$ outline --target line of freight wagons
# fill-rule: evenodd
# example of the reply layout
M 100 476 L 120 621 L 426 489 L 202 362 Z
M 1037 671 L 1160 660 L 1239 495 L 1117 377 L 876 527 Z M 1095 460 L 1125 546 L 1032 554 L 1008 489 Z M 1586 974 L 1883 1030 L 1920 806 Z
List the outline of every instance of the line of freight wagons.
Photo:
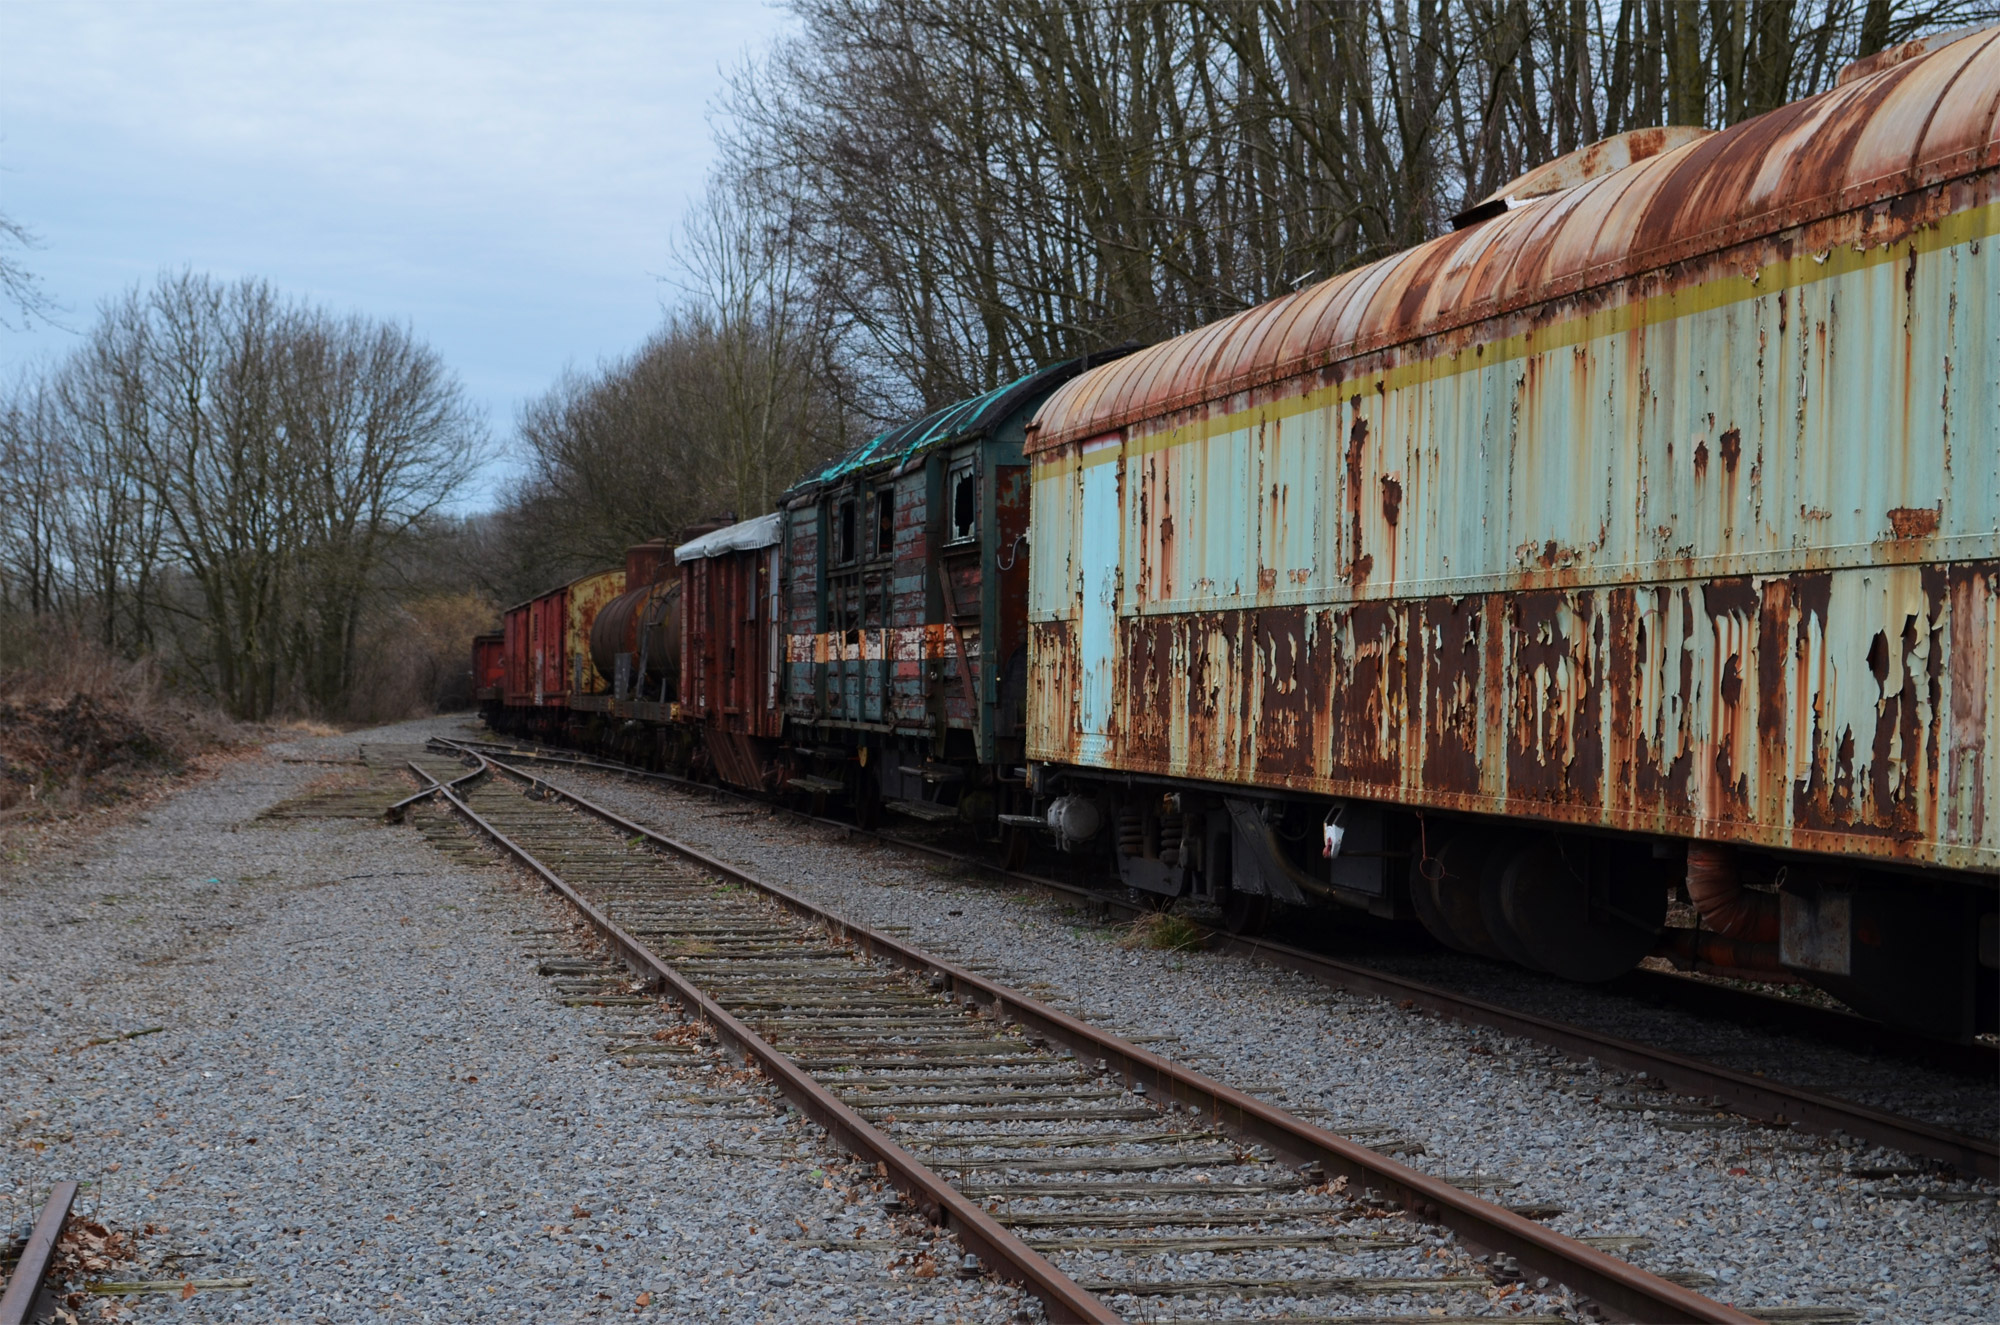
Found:
M 1612 977 L 1648 956 L 1819 985 L 1862 1013 L 1954 1039 L 1996 1027 L 2000 793 L 2000 29 L 1891 51 L 1825 93 L 1723 131 L 1641 130 L 1537 169 L 1463 215 L 1452 233 L 1165 343 L 1050 367 L 887 432 L 793 487 L 771 513 L 634 549 L 626 565 L 514 607 L 474 656 L 494 726 L 588 745 L 855 815 L 957 825 L 1011 853 L 1049 849 L 1097 859 L 1126 886 L 1248 929 L 1278 906 L 1332 908 L 1360 926 L 1417 924 L 1446 945 L 1585 981 Z

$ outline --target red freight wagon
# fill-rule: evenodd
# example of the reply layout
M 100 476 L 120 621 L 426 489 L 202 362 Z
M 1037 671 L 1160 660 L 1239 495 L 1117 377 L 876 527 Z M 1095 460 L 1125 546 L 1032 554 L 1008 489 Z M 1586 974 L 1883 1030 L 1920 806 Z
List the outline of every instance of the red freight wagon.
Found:
M 504 632 L 479 635 L 473 641 L 472 687 L 474 701 L 483 703 L 499 700 L 502 696 L 504 681 Z
M 503 628 L 506 698 L 508 706 L 562 707 L 568 691 L 563 644 L 568 590 L 566 585 L 507 609 Z
M 774 513 L 708 533 L 674 549 L 682 586 L 681 710 L 683 718 L 701 726 L 705 748 L 718 776 L 734 785 L 761 790 L 772 788 L 776 775 L 776 745 L 783 726 L 779 681 L 778 549 L 782 516 Z

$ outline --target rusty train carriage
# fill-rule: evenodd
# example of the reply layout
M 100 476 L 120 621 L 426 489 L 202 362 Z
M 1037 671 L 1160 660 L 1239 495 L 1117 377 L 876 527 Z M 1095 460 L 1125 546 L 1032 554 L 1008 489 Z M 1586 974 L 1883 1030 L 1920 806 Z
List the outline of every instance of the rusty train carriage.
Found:
M 1049 393 L 1085 366 L 1072 360 L 883 433 L 797 486 L 782 501 L 785 522 L 786 630 L 784 712 L 793 734 L 788 784 L 799 790 L 851 798 L 865 819 L 881 808 L 920 819 L 992 821 L 1002 808 L 1001 771 L 1021 765 L 1029 487 L 1021 446 L 1027 420 Z
M 502 634 L 475 640 L 475 678 L 489 650 L 495 652 L 504 683 L 493 693 L 478 693 L 488 723 L 500 731 L 600 748 L 627 758 L 684 762 L 695 736 L 680 720 L 677 689 L 681 662 L 681 586 L 665 539 L 628 547 L 624 566 L 589 574 L 506 610 Z
M 783 516 L 776 512 L 702 535 L 674 549 L 681 578 L 684 623 L 680 672 L 680 715 L 701 728 L 706 756 L 722 780 L 753 790 L 771 790 L 776 782 L 775 744 L 784 726 L 779 692 L 782 659 L 779 560 Z
M 1395 850 L 1391 803 L 1650 835 L 1721 842 L 1948 872 L 1971 889 L 1923 902 L 1950 932 L 1992 929 L 1990 885 L 2000 857 L 2000 527 L 2000 33 L 1989 29 L 1757 119 L 1496 211 L 1443 238 L 1091 372 L 1058 391 L 1030 428 L 1034 513 L 1028 748 L 1044 781 L 1130 774 L 1339 798 L 1370 848 L 1322 875 L 1264 841 L 1246 858 L 1239 838 L 1263 832 L 1225 795 L 1239 885 L 1289 898 L 1315 880 L 1343 900 L 1385 912 L 1399 859 L 1436 860 L 1422 840 Z M 1192 820 L 1192 808 L 1127 807 L 1118 828 L 1129 881 L 1170 893 L 1194 885 L 1192 841 L 1162 870 L 1158 819 Z M 1801 963 L 1817 936 L 1811 870 L 1796 872 L 1785 920 Z M 1592 871 L 1628 878 L 1645 866 L 1615 853 Z
M 472 693 L 475 701 L 483 704 L 497 702 L 504 695 L 506 654 L 504 648 L 505 636 L 503 631 L 476 636 L 473 641 Z
M 504 704 L 508 707 L 565 710 L 576 696 L 590 694 L 601 686 L 590 652 L 590 628 L 599 608 L 624 591 L 624 571 L 619 569 L 586 575 L 504 611 L 501 640 Z
M 1836 90 L 1720 132 L 1642 129 L 1537 168 L 1457 218 L 1455 233 L 1162 345 L 1054 367 L 882 434 L 793 488 L 764 519 L 685 530 L 669 578 L 662 544 L 506 613 L 496 722 L 848 806 L 867 824 L 880 811 L 1051 834 L 1063 848 L 1097 853 L 1132 888 L 1212 903 L 1230 926 L 1253 927 L 1273 902 L 1336 904 L 1387 921 L 1413 917 L 1446 944 L 1579 979 L 1605 979 L 1649 954 L 1818 983 L 1861 1012 L 1946 1037 L 2000 1026 L 2000 160 L 2000 29 L 1902 46 L 1846 73 Z M 1680 890 L 1699 922 L 1667 929 L 1669 893 Z
M 680 613 L 682 586 L 672 568 L 670 551 L 664 538 L 627 548 L 623 592 L 600 606 L 588 627 L 590 650 L 599 683 L 596 695 L 576 699 L 577 707 L 657 722 L 672 717 L 668 705 L 676 698 L 681 659 Z

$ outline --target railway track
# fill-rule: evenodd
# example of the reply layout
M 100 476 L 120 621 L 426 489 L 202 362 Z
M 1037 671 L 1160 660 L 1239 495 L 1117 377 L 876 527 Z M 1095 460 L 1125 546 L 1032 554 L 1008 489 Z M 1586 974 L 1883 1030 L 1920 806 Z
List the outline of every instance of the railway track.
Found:
M 1662 1090 L 1758 1120 L 1820 1134 L 1842 1133 L 1915 1156 L 1939 1161 L 1972 1175 L 2000 1181 L 2000 1145 L 1991 1137 L 1976 1136 L 1639 1042 L 1490 1002 L 1448 988 L 1270 940 L 1217 933 L 1209 946 L 1319 979 L 1342 988 L 1410 1003 L 1445 1017 L 1531 1040 L 1573 1056 L 1644 1074 Z M 1990 1046 L 1937 1046 L 1929 1053 L 1915 1052 L 1906 1037 L 1851 1015 L 1781 1001 L 1765 996 L 1640 971 L 1634 993 L 1690 1003 L 1711 1014 L 1775 1023 L 1781 1030 L 1854 1048 L 1912 1055 L 1953 1071 L 1994 1076 L 2000 1063 Z M 1113 913 L 1139 914 L 1139 908 L 1105 892 L 1000 867 L 976 857 L 892 835 L 871 835 L 895 846 L 982 869 L 1015 883 L 1078 898 Z M 712 793 L 718 788 L 571 752 L 490 742 L 459 742 L 468 751 L 650 779 Z M 850 825 L 823 820 L 853 833 L 866 832 Z
M 423 788 L 396 810 L 428 797 L 441 801 L 570 901 L 620 960 L 766 1074 L 794 1105 L 895 1184 L 913 1208 L 951 1229 L 981 1265 L 1025 1285 L 1058 1321 L 1246 1319 L 1255 1302 L 1282 1301 L 1291 1323 L 1351 1315 L 1357 1299 L 1393 1298 L 1410 1321 L 1513 1313 L 1538 1279 L 1567 1288 L 1612 1319 L 1741 1322 L 1757 1319 L 1394 1160 L 885 934 L 851 924 L 778 887 L 631 822 L 522 768 L 459 744 L 410 765 Z
M 79 1187 L 75 1180 L 55 1183 L 46 1204 L 29 1231 L 12 1263 L 3 1267 L 6 1271 L 4 1291 L 0 1291 L 0 1325 L 26 1325 L 37 1309 L 37 1301 L 55 1258 L 57 1249 Z

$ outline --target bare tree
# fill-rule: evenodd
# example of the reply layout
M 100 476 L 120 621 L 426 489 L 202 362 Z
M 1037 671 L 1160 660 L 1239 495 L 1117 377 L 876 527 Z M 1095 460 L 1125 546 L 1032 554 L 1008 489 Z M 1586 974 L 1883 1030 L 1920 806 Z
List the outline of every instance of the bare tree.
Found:
M 339 713 L 352 696 L 360 623 L 392 554 L 465 486 L 483 435 L 452 374 L 407 329 L 333 315 L 283 299 L 259 280 L 224 283 L 182 272 L 108 303 L 86 343 L 54 374 L 22 385 L 0 411 L 0 559 L 8 605 L 35 618 L 97 633 L 106 648 L 134 655 L 170 641 L 179 674 L 208 688 L 236 716 L 260 719 L 296 697 L 318 712 Z
M 619 559 L 624 548 L 718 513 L 762 513 L 806 467 L 845 448 L 850 440 L 850 384 L 841 361 L 836 327 L 780 212 L 744 208 L 733 194 L 718 188 L 690 219 L 680 242 L 676 301 L 659 330 L 633 354 L 585 374 L 572 371 L 524 408 L 516 424 L 528 472 L 502 516 L 486 562 L 504 569 L 486 588 L 508 600 Z
M 352 690 L 360 626 L 385 556 L 465 487 L 480 455 L 478 420 L 443 361 L 404 327 L 295 311 L 284 340 L 282 423 L 297 472 L 296 654 L 302 668 L 306 699 L 317 711 L 338 713 Z
M 828 311 L 805 281 L 804 263 L 788 216 L 761 217 L 714 188 L 686 224 L 682 245 L 684 303 L 669 318 L 667 334 L 689 349 L 680 371 L 669 375 L 673 414 L 715 474 L 707 499 L 744 513 L 766 511 L 807 465 L 844 448 L 848 440 L 838 384 L 835 332 Z
M 44 383 L 24 379 L 0 409 L 0 598 L 15 612 L 39 618 L 65 617 L 70 606 L 62 563 L 65 524 L 62 504 L 72 476 L 65 447 L 43 443 L 62 423 L 51 393 Z
M 0 314 L 0 328 L 21 329 L 38 320 L 53 323 L 54 302 L 22 254 L 40 245 L 37 237 L 23 225 L 5 213 L 0 211 L 0 303 L 10 307 L 18 322 Z
M 1669 122 L 1721 126 L 1830 86 L 1843 63 L 1897 41 L 2000 16 L 1995 0 L 1099 0 L 795 0 L 798 30 L 734 79 L 726 98 L 725 176 L 787 234 L 861 384 L 851 398 L 885 420 L 982 390 L 1054 359 L 1125 340 L 1168 336 L 1441 233 L 1452 215 L 1529 168 L 1611 133 Z
M 147 405 L 144 342 L 128 322 L 133 310 L 128 303 L 120 313 L 110 310 L 52 382 L 60 413 L 44 425 L 44 445 L 59 444 L 68 455 L 72 476 L 67 505 L 67 560 L 79 597 L 96 617 L 94 632 L 107 651 L 130 657 L 151 651 L 155 643 L 155 597 L 159 590 L 163 551 L 164 508 L 150 499 L 141 462 L 141 442 L 152 420 Z

